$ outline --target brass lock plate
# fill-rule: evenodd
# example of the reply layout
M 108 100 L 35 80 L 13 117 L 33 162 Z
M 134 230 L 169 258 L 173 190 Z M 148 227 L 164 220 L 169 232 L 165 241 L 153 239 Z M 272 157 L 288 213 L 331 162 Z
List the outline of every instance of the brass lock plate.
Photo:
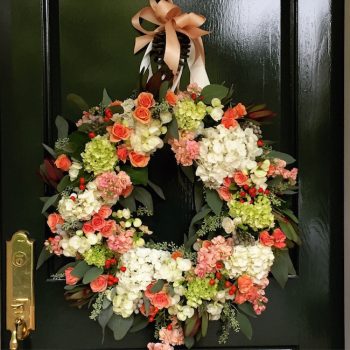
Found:
M 35 314 L 34 291 L 33 268 L 34 246 L 34 242 L 28 238 L 26 231 L 18 231 L 12 236 L 11 240 L 6 242 L 7 264 L 7 271 L 6 278 L 7 282 L 6 286 L 7 316 L 7 329 L 11 332 L 15 330 L 16 320 L 20 319 L 25 322 L 28 332 L 35 329 Z

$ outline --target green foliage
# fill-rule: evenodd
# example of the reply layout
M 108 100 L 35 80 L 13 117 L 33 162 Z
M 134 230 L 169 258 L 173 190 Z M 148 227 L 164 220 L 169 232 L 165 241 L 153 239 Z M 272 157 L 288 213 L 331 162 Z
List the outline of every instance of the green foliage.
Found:
M 81 261 L 78 262 L 78 263 L 74 268 L 71 273 L 74 276 L 80 278 L 82 278 L 85 274 L 91 267 L 83 260 Z
M 239 323 L 239 325 L 240 329 L 245 336 L 250 340 L 252 339 L 252 333 L 253 335 L 252 326 L 247 316 L 244 315 L 244 314 L 237 311 L 237 320 Z
M 124 208 L 128 209 L 132 212 L 135 212 L 137 208 L 136 207 L 136 202 L 134 197 L 133 194 L 132 194 L 125 198 L 121 197 L 119 198 L 119 202 Z
M 103 98 L 102 96 L 101 106 L 104 108 L 108 107 L 112 102 L 112 100 L 108 94 L 105 88 L 103 91 Z
M 135 187 L 133 191 L 133 194 L 136 200 L 141 203 L 148 209 L 153 212 L 153 200 L 151 194 L 145 189 L 141 187 Z
M 131 327 L 132 327 L 134 318 L 133 315 L 127 318 L 123 318 L 122 316 L 115 314 L 113 314 L 108 323 L 108 327 L 112 330 L 114 335 L 114 339 L 118 341 L 124 338 Z
M 91 282 L 101 275 L 103 272 L 103 268 L 97 267 L 93 267 L 91 268 L 85 272 L 83 279 L 83 283 L 86 284 L 90 283 Z
M 275 251 L 275 258 L 271 271 L 272 274 L 278 283 L 282 288 L 284 288 L 288 279 L 289 274 L 294 274 L 296 273 L 289 255 L 289 251 L 287 249 L 285 250 L 281 250 Z
M 165 280 L 160 279 L 152 286 L 151 291 L 153 293 L 157 293 L 161 291 L 164 286 L 165 282 Z
M 149 323 L 149 319 L 140 314 L 139 314 L 134 317 L 134 319 L 133 324 L 129 331 L 131 333 L 135 333 L 147 327 Z
M 68 135 L 69 126 L 68 122 L 61 116 L 59 114 L 56 118 L 55 123 L 58 133 L 58 138 L 62 139 L 67 137 Z
M 209 206 L 216 215 L 220 215 L 223 206 L 223 202 L 220 198 L 216 190 L 214 190 L 206 188 L 205 190 L 206 196 L 206 201 Z
M 219 98 L 220 100 L 226 98 L 224 97 L 228 96 L 230 90 L 226 87 L 222 85 L 216 84 L 212 84 L 205 87 L 204 87 L 201 93 L 201 96 L 203 96 L 203 102 L 208 105 L 211 105 L 211 102 L 213 98 Z
M 36 269 L 37 271 L 44 263 L 45 262 L 54 255 L 54 254 L 49 251 L 46 246 L 44 246 L 38 258 Z
M 55 205 L 57 203 L 59 196 L 59 194 L 56 194 L 52 196 L 47 198 L 45 201 L 44 205 L 42 209 L 42 213 L 45 213 L 50 207 Z
M 146 186 L 149 182 L 148 177 L 148 167 L 139 168 L 135 168 L 127 165 L 123 165 L 122 167 L 121 165 L 121 170 L 125 171 L 129 176 L 131 180 L 134 185 L 142 185 Z
M 287 164 L 291 164 L 295 162 L 296 160 L 291 156 L 285 153 L 280 152 L 273 150 L 272 150 L 267 154 L 267 158 L 276 158 L 284 160 Z
M 165 200 L 165 196 L 163 190 L 157 185 L 149 180 L 148 179 L 148 184 L 161 199 Z
M 71 93 L 67 95 L 67 101 L 71 103 L 77 107 L 82 111 L 87 111 L 89 110 L 89 106 L 88 105 L 82 97 L 76 94 L 72 93 Z
M 111 306 L 104 310 L 101 310 L 97 318 L 97 320 L 102 329 L 102 344 L 104 340 L 105 330 L 105 329 L 108 323 L 111 319 L 113 315 L 113 307 Z M 100 295 L 102 294 L 103 297 L 103 293 L 100 294 Z

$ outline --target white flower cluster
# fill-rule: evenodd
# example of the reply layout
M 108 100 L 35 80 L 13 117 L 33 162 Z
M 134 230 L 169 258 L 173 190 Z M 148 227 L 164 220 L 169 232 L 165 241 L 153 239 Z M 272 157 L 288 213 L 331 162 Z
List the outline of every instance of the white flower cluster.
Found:
M 73 181 L 77 179 L 79 172 L 82 168 L 82 164 L 78 162 L 74 161 L 73 160 L 72 164 L 69 169 L 69 173 L 70 181 Z
M 198 166 L 195 174 L 200 177 L 206 187 L 213 188 L 218 188 L 223 183 L 223 179 L 228 176 L 232 176 L 235 170 L 252 169 L 257 166 L 255 159 L 262 154 L 262 149 L 257 146 L 258 139 L 251 128 L 241 129 L 240 126 L 232 127 L 228 129 L 222 125 L 218 125 L 217 127 L 204 129 L 203 134 L 203 138 L 200 142 L 200 155 L 197 161 Z
M 64 221 L 69 223 L 77 221 L 86 221 L 90 219 L 92 215 L 98 212 L 102 205 L 102 202 L 98 191 L 97 191 L 93 182 L 90 182 L 84 192 L 78 194 L 72 193 L 69 197 L 67 196 L 62 197 L 58 204 L 58 212 L 62 217 Z
M 167 132 L 167 127 L 163 126 L 160 120 L 152 120 L 149 125 L 145 125 L 137 122 L 135 123 L 133 132 L 130 138 L 131 147 L 138 153 L 152 153 L 158 149 L 163 147 L 163 141 L 159 136 Z
M 100 242 L 102 238 L 101 234 L 97 234 L 91 233 L 85 236 L 81 230 L 78 230 L 74 236 L 70 237 L 65 234 L 61 234 L 62 238 L 60 245 L 63 251 L 63 255 L 67 257 L 76 257 L 77 253 L 83 254 L 89 250 L 91 246 L 96 244 Z
M 183 272 L 190 270 L 192 265 L 190 260 L 181 258 L 172 259 L 169 252 L 160 250 L 140 247 L 133 249 L 122 255 L 121 260 L 121 264 L 126 267 L 126 272 L 117 272 L 116 276 L 120 279 L 116 289 L 116 293 L 113 299 L 113 311 L 125 318 L 129 317 L 136 309 L 142 297 L 142 292 L 146 290 L 147 286 L 156 280 L 162 279 L 168 282 L 178 282 L 183 280 Z M 173 297 L 173 303 L 177 303 L 178 298 Z
M 267 277 L 274 260 L 274 255 L 272 251 L 271 247 L 265 246 L 257 242 L 255 245 L 248 246 L 236 245 L 232 255 L 229 259 L 225 261 L 225 267 L 231 279 L 232 278 L 237 278 L 242 275 L 245 274 L 249 275 L 253 280 L 256 283 Z

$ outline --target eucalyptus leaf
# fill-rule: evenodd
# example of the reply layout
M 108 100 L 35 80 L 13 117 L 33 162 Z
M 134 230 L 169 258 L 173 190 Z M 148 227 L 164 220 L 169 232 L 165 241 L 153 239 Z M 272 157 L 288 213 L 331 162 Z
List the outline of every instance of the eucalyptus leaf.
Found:
M 165 80 L 165 82 L 164 80 L 160 86 L 159 93 L 159 99 L 160 101 L 164 100 L 167 92 L 169 88 L 169 81 Z
M 200 182 L 196 182 L 194 188 L 194 200 L 195 204 L 196 212 L 199 212 L 203 205 L 204 201 L 203 190 L 203 186 Z
M 288 278 L 291 262 L 288 250 L 280 250 L 275 253 L 275 257 L 274 262 L 271 269 L 271 272 L 274 277 L 278 283 L 282 288 L 284 288 L 288 279 Z
M 194 337 L 185 337 L 185 347 L 186 345 L 187 349 L 191 349 L 194 345 L 195 344 L 195 340 Z
M 136 185 L 144 185 L 146 186 L 149 180 L 148 179 L 148 167 L 139 168 L 135 168 L 130 166 L 125 165 L 121 167 L 121 170 L 125 171 L 130 177 L 133 184 Z
M 244 314 L 237 311 L 237 320 L 239 323 L 240 329 L 245 336 L 250 340 L 252 339 L 252 334 L 253 334 L 251 322 L 249 321 L 248 317 L 244 315 Z
M 61 116 L 59 114 L 56 118 L 55 123 L 56 126 L 58 131 L 58 138 L 61 139 L 65 138 L 68 136 L 69 126 L 68 122 Z
M 255 318 L 257 317 L 254 311 L 251 303 L 246 302 L 242 304 L 240 304 L 238 305 L 238 309 L 243 312 L 247 315 L 251 317 Z
M 170 139 L 171 138 L 175 139 L 179 139 L 178 123 L 177 122 L 176 118 L 173 118 L 171 122 L 168 124 L 167 125 L 167 132 L 166 139 Z
M 44 204 L 42 209 L 42 213 L 45 213 L 51 206 L 55 205 L 55 204 L 57 201 L 60 195 L 61 194 L 56 194 L 51 197 L 47 198 L 47 199 Z
M 150 312 L 150 303 L 149 299 L 145 296 L 143 296 L 143 300 L 145 308 L 146 316 L 148 316 Z
M 93 267 L 91 268 L 85 272 L 83 279 L 83 283 L 86 284 L 90 283 L 103 273 L 103 269 L 98 267 Z
M 118 341 L 124 338 L 129 330 L 132 326 L 133 322 L 133 315 L 127 318 L 123 318 L 121 315 L 113 314 L 108 323 L 108 327 L 113 331 L 114 335 L 114 339 Z
M 150 291 L 152 292 L 150 293 L 157 293 L 161 291 L 165 283 L 165 280 L 159 279 L 152 287 Z
M 299 245 L 301 244 L 301 242 L 300 238 L 295 230 L 293 226 L 290 222 L 282 220 L 278 220 L 280 227 L 287 237 L 289 239 L 292 241 L 293 241 Z
M 148 184 L 161 199 L 165 200 L 165 196 L 163 190 L 157 185 L 149 180 L 148 179 Z
M 205 217 L 210 213 L 211 209 L 208 205 L 206 205 L 201 208 L 201 209 L 192 219 L 189 228 L 189 237 L 193 236 L 194 232 L 194 225 Z
M 133 195 L 134 194 L 132 194 L 125 198 L 121 197 L 119 198 L 119 202 L 123 207 L 128 209 L 132 212 L 135 212 L 137 208 L 136 209 L 136 204 L 135 199 Z
M 58 157 L 57 156 L 56 153 L 52 148 L 47 145 L 43 143 L 42 144 L 43 148 L 54 158 Z
M 64 273 L 67 268 L 71 267 L 75 267 L 78 263 L 78 261 L 73 261 L 75 262 L 70 262 L 61 267 L 56 273 L 56 274 L 60 274 Z
M 60 192 L 64 191 L 68 186 L 72 185 L 72 181 L 71 183 L 69 175 L 65 175 L 61 180 L 57 186 L 57 191 Z
M 79 262 L 78 263 L 74 268 L 71 273 L 74 276 L 80 278 L 82 278 L 85 274 L 91 267 L 83 260 Z
M 203 102 L 208 105 L 211 105 L 211 102 L 213 98 L 217 98 L 221 100 L 226 97 L 229 93 L 229 89 L 226 87 L 222 85 L 216 84 L 212 84 L 205 87 L 204 87 L 201 93 L 201 96 L 203 96 Z
M 206 312 L 203 312 L 201 320 L 202 320 L 201 327 L 201 333 L 204 338 L 207 334 L 208 329 L 209 317 L 208 312 L 204 311 Z
M 139 314 L 134 317 L 134 319 L 133 324 L 129 331 L 130 333 L 134 333 L 139 331 L 147 327 L 149 323 L 149 319 L 140 314 Z
M 184 331 L 185 337 L 189 337 L 194 330 L 196 326 L 198 316 L 196 313 L 190 318 L 186 319 L 185 324 L 185 326 Z
M 191 183 L 194 183 L 195 177 L 193 166 L 180 166 L 180 167 L 182 171 Z
M 293 157 L 288 154 L 273 150 L 267 154 L 268 159 L 269 158 L 277 158 L 283 160 L 288 164 L 291 164 L 295 162 L 296 161 Z
M 67 100 L 71 103 L 78 107 L 81 111 L 87 111 L 89 110 L 89 106 L 88 105 L 82 97 L 76 94 L 72 93 L 71 93 L 67 95 Z
M 48 251 L 46 246 L 44 246 L 38 258 L 37 263 L 36 270 L 37 270 L 50 258 L 55 254 L 51 253 Z
M 213 190 L 206 188 L 206 201 L 209 206 L 213 211 L 216 215 L 220 215 L 223 206 L 223 202 L 220 198 L 216 190 Z
M 151 194 L 145 189 L 141 187 L 135 187 L 133 191 L 133 194 L 136 200 L 144 205 L 149 211 L 153 212 L 153 200 Z
M 97 320 L 102 329 L 102 343 L 104 342 L 105 330 L 105 328 L 112 317 L 113 315 L 113 308 L 111 304 L 109 307 L 104 310 L 102 310 L 98 316 Z
M 103 95 L 101 104 L 103 108 L 105 108 L 109 106 L 112 102 L 112 100 L 108 94 L 106 89 L 103 90 Z

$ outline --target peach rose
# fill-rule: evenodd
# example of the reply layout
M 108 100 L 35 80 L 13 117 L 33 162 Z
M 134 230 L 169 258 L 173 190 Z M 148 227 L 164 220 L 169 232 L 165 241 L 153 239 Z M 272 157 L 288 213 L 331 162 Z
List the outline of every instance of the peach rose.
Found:
M 150 159 L 150 156 L 144 155 L 133 151 L 129 153 L 129 158 L 132 165 L 132 166 L 137 167 L 146 167 Z
M 145 107 L 139 106 L 134 110 L 133 115 L 136 120 L 143 124 L 147 124 L 150 122 L 151 118 L 151 113 L 149 109 Z
M 266 231 L 262 231 L 259 236 L 259 239 L 260 243 L 266 246 L 268 246 L 270 247 L 274 245 L 274 238 Z
M 62 155 L 58 156 L 55 162 L 56 167 L 64 171 L 68 171 L 71 166 L 72 162 L 70 160 L 65 154 L 60 154 Z
M 285 244 L 286 236 L 281 229 L 278 228 L 273 231 L 272 236 L 274 240 L 274 247 L 281 249 L 285 247 L 286 247 L 286 242 Z
M 103 205 L 100 209 L 98 213 L 98 215 L 102 217 L 104 219 L 108 218 L 112 213 L 112 209 L 106 205 Z
M 82 229 L 85 234 L 94 233 L 95 231 L 95 230 L 92 225 L 91 222 L 85 222 L 83 225 Z
M 71 274 L 71 273 L 74 268 L 72 267 L 68 267 L 65 271 L 66 284 L 69 285 L 74 285 L 81 279 L 77 277 Z
M 235 127 L 238 126 L 238 122 L 235 119 L 226 117 L 224 116 L 221 120 L 221 124 L 225 126 L 225 128 Z
M 239 305 L 245 303 L 247 300 L 246 296 L 243 294 L 237 291 L 236 295 L 235 296 L 235 303 Z
M 234 108 L 236 112 L 238 117 L 242 117 L 246 115 L 247 113 L 246 108 L 242 103 L 238 103 L 240 104 L 237 104 Z
M 101 275 L 91 282 L 90 283 L 91 290 L 96 293 L 105 291 L 107 289 L 108 281 L 108 275 Z
M 134 186 L 132 185 L 130 185 L 124 189 L 121 194 L 121 197 L 122 195 L 125 199 L 126 198 L 132 193 Z
M 241 171 L 236 171 L 234 174 L 234 179 L 235 183 L 239 186 L 243 186 L 243 185 L 247 184 L 248 179 L 249 179 L 247 175 L 243 174 L 243 172 Z
M 124 145 L 122 145 L 117 148 L 117 153 L 118 159 L 124 163 L 125 163 L 127 159 L 128 153 L 127 147 Z
M 57 225 L 62 225 L 64 222 L 63 218 L 57 213 L 53 213 L 48 216 L 47 223 L 52 233 L 56 233 L 57 231 Z
M 224 186 L 228 188 L 232 183 L 232 178 L 228 177 L 226 177 L 225 179 L 224 177 L 223 184 Z
M 113 142 L 118 142 L 122 140 L 126 140 L 130 137 L 131 133 L 131 130 L 127 127 L 121 124 L 117 123 L 116 123 L 112 126 L 110 126 L 106 128 L 110 136 L 110 141 Z
M 91 224 L 94 230 L 100 230 L 104 227 L 105 223 L 104 219 L 100 216 L 97 214 L 98 215 L 94 215 L 91 221 Z
M 139 94 L 137 100 L 137 106 L 139 106 L 144 107 L 148 109 L 154 106 L 155 102 L 154 97 L 153 99 L 153 94 L 145 92 L 143 92 Z
M 167 293 L 163 292 L 158 292 L 160 293 L 157 293 L 152 297 L 151 302 L 153 305 L 159 309 L 168 308 L 171 304 L 171 300 Z
M 115 233 L 116 233 L 117 229 L 117 225 L 115 221 L 113 220 L 109 220 L 105 222 L 105 224 L 100 231 L 102 236 L 107 238 Z
M 223 200 L 227 202 L 231 200 L 232 196 L 228 187 L 221 186 L 217 191 L 219 195 L 219 197 Z
M 174 91 L 168 90 L 166 94 L 165 98 L 169 105 L 170 104 L 171 106 L 175 106 L 178 100 L 178 99 L 177 95 L 173 92 Z
M 243 275 L 239 277 L 237 281 L 238 283 L 238 288 L 240 292 L 244 294 L 249 292 L 248 291 L 253 287 L 253 283 L 251 278 L 247 275 Z

